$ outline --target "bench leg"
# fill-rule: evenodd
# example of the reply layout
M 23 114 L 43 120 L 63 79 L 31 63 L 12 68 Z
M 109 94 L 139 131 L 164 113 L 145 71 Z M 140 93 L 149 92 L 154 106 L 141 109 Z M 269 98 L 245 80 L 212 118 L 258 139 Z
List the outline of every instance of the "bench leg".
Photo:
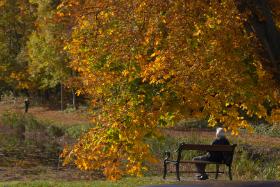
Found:
M 219 164 L 216 164 L 216 174 L 215 179 L 218 179 L 219 169 Z
M 167 171 L 167 164 L 164 160 L 164 168 L 163 179 L 167 178 L 166 177 Z
M 229 177 L 231 181 L 232 179 L 232 175 L 231 164 L 229 167 Z
M 178 181 L 180 181 L 179 170 L 179 163 L 176 163 L 176 176 Z

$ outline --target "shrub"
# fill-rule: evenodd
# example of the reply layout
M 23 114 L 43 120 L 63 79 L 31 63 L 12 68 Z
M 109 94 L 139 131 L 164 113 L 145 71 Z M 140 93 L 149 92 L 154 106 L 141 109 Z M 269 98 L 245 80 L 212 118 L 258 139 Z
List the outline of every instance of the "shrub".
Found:
M 12 128 L 18 128 L 24 126 L 25 126 L 25 120 L 23 115 L 16 113 L 11 112 L 9 111 L 5 111 L 1 116 L 1 120 L 3 124 L 4 125 L 8 126 Z
M 200 129 L 203 128 L 209 128 L 207 121 L 202 119 L 188 119 L 186 120 L 182 120 L 176 124 L 175 124 L 174 128 L 182 130 L 186 130 L 196 128 Z
M 48 135 L 52 137 L 60 137 L 64 135 L 66 133 L 64 132 L 65 130 L 59 127 L 53 125 L 49 125 L 46 130 Z
M 72 125 L 72 126 L 65 129 L 65 134 L 72 138 L 76 138 L 75 139 L 79 137 L 80 137 L 80 135 L 88 131 L 92 126 L 89 124 L 80 124 L 76 125 Z
M 267 124 L 260 124 L 255 126 L 254 127 L 254 131 L 259 134 L 266 135 L 274 137 L 280 137 L 280 125 L 278 124 L 271 125 Z
M 75 112 L 76 110 L 76 109 L 73 105 L 69 104 L 67 104 L 66 109 L 63 111 L 67 113 Z

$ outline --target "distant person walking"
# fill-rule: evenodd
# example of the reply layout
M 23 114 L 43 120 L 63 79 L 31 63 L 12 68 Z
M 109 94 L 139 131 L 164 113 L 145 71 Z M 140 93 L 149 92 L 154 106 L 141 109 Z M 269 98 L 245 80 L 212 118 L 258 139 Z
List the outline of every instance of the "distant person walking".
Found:
M 28 98 L 26 98 L 24 102 L 25 104 L 25 113 L 27 113 L 29 108 L 30 102 Z

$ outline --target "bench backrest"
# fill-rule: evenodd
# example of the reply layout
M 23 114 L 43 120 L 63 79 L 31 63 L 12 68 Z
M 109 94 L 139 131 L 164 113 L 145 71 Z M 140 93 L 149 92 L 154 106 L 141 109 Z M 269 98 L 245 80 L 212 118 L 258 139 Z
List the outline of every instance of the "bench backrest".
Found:
M 177 161 L 179 162 L 181 159 L 181 155 L 183 151 L 188 150 L 197 150 L 211 152 L 209 151 L 213 152 L 218 151 L 216 152 L 221 152 L 223 153 L 224 161 L 227 165 L 231 165 L 233 158 L 234 150 L 236 146 L 236 144 L 232 145 L 213 145 L 195 144 L 189 144 L 181 143 L 179 146 L 178 151 L 177 149 L 178 154 Z

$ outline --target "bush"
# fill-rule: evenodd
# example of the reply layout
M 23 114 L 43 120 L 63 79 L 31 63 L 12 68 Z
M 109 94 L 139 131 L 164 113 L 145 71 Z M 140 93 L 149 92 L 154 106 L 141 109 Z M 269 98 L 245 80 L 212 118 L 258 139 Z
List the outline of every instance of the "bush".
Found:
M 2 114 L 1 118 L 2 124 L 16 130 L 22 129 L 22 133 L 27 132 L 46 132 L 49 137 L 54 137 L 54 138 L 63 136 L 65 130 L 62 128 L 50 122 L 44 121 L 44 122 L 37 119 L 33 116 L 31 114 L 27 114 L 17 113 L 7 111 Z
M 7 111 L 2 114 L 1 119 L 2 123 L 6 126 L 8 126 L 12 128 L 25 128 L 26 131 L 38 130 L 42 130 L 45 129 L 45 126 L 30 114 L 15 113 L 13 112 Z
M 266 124 L 260 124 L 255 126 L 254 127 L 254 131 L 259 134 L 266 135 L 274 137 L 280 137 L 280 125 L 276 124 L 272 125 Z
M 29 115 L 23 115 L 23 119 L 25 124 L 26 130 L 27 131 L 42 131 L 46 129 L 46 126 L 44 125 L 45 124 L 39 121 L 33 116 L 28 114 Z
M 176 124 L 175 124 L 174 128 L 182 130 L 186 130 L 196 128 L 200 129 L 203 128 L 209 128 L 208 123 L 206 120 L 194 119 L 189 119 L 187 120 L 183 120 L 179 122 Z
M 76 110 L 76 109 L 73 105 L 69 104 L 67 104 L 66 109 L 65 108 L 64 112 L 69 113 L 75 112 Z
M 3 125 L 7 126 L 14 129 L 23 129 L 23 132 L 28 131 L 26 132 L 37 131 L 42 132 L 46 132 L 49 137 L 54 137 L 54 138 L 63 136 L 65 134 L 70 137 L 73 138 L 77 139 L 82 134 L 88 131 L 92 126 L 89 124 L 76 124 L 66 128 L 67 127 L 60 127 L 52 122 L 44 121 L 40 121 L 30 114 L 28 114 L 16 113 L 7 111 L 2 114 L 1 119 Z
M 17 113 L 9 112 L 11 111 L 6 111 L 2 114 L 1 119 L 1 120 L 3 124 L 12 128 L 16 128 L 20 127 L 25 126 L 25 117 L 22 115 Z
M 234 178 L 241 180 L 256 180 L 259 176 L 261 169 L 260 164 L 258 160 L 252 160 L 248 155 L 247 151 L 242 148 L 239 147 L 238 146 L 234 156 L 232 172 L 233 172 Z
M 0 101 L 4 103 L 10 104 L 14 104 L 15 102 L 15 98 L 12 92 L 8 91 L 2 92 L 1 91 L 0 89 Z
M 48 135 L 52 137 L 60 137 L 64 135 L 66 133 L 64 132 L 65 130 L 59 127 L 52 125 L 50 125 L 46 130 Z
M 263 172 L 263 176 L 265 180 L 273 180 L 278 179 L 279 181 L 280 177 L 280 162 L 279 160 L 275 161 L 274 159 L 274 161 L 264 164 L 263 168 L 265 169 L 261 172 Z
M 79 137 L 84 133 L 88 131 L 92 126 L 93 125 L 87 124 L 80 124 L 76 125 L 72 125 L 72 126 L 67 128 L 66 130 L 65 128 L 65 134 L 72 138 L 78 139 L 77 138 Z

